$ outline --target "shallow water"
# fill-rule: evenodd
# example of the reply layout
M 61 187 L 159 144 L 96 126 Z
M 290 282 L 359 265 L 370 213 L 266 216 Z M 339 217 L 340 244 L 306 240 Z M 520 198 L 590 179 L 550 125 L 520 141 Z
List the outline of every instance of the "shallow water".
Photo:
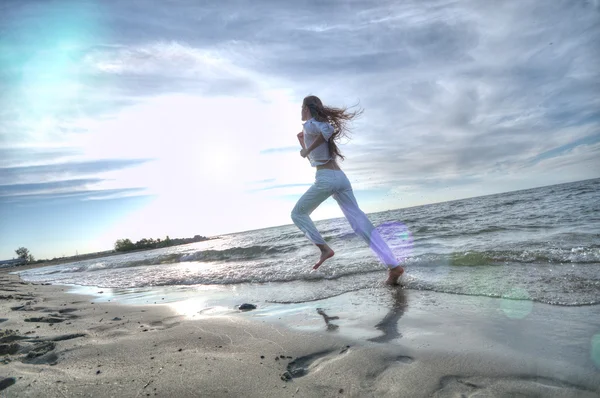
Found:
M 590 305 L 600 303 L 600 179 L 591 180 L 371 214 L 369 216 L 407 270 L 403 283 L 409 289 L 464 295 L 499 297 L 558 305 Z M 315 272 L 310 271 L 316 255 L 315 249 L 293 225 L 227 235 L 216 240 L 21 271 L 20 276 L 27 281 L 108 288 L 135 296 L 151 287 L 150 296 L 164 290 L 170 302 L 183 295 L 196 294 L 202 290 L 214 295 L 235 293 L 251 301 L 266 303 L 302 303 L 338 296 L 347 292 L 376 289 L 385 277 L 385 270 L 367 245 L 354 234 L 344 218 L 316 222 L 324 236 L 336 250 L 336 256 Z

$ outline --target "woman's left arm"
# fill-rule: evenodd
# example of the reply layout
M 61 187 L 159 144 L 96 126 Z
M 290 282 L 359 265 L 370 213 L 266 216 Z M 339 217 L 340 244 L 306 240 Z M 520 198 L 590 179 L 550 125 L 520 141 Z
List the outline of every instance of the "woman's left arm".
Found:
M 310 152 L 320 145 L 326 141 L 322 134 L 319 134 L 313 143 L 307 148 L 302 149 L 300 152 L 301 156 L 305 158 Z
M 305 133 L 301 132 L 297 134 L 297 137 L 300 144 L 303 149 L 307 147 L 305 147 L 304 138 L 304 134 Z

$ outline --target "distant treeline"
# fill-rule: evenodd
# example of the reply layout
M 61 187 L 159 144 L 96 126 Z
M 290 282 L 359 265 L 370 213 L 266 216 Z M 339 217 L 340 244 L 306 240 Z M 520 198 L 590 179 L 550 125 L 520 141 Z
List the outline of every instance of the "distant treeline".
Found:
M 151 238 L 149 239 L 144 238 L 134 243 L 129 239 L 120 239 L 115 242 L 115 251 L 121 252 L 144 249 L 160 248 L 191 243 L 198 242 L 211 239 L 200 235 L 196 235 L 192 238 L 177 238 L 171 239 L 168 235 L 163 241 L 159 238 L 155 240 Z

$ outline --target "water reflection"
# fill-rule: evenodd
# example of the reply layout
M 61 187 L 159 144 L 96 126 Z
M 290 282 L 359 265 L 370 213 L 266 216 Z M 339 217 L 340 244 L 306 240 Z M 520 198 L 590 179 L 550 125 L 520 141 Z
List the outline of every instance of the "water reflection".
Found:
M 326 324 L 327 330 L 328 331 L 333 331 L 338 329 L 339 325 L 331 323 L 332 320 L 336 320 L 340 318 L 337 316 L 328 316 L 324 311 L 322 308 L 317 308 L 317 313 L 323 317 Z
M 382 332 L 380 336 L 368 339 L 368 341 L 383 343 L 402 337 L 398 329 L 399 320 L 404 314 L 408 306 L 407 291 L 400 287 L 388 288 L 391 295 L 390 305 L 390 309 L 381 321 L 373 327 Z M 331 316 L 327 314 L 323 308 L 316 308 L 317 313 L 322 316 L 325 322 L 326 330 L 329 332 L 339 331 L 341 326 L 331 321 L 339 320 L 340 316 Z M 351 329 L 353 326 L 347 325 Z M 347 333 L 347 328 L 343 328 L 345 329 Z
M 380 343 L 388 342 L 403 336 L 398 330 L 398 324 L 400 319 L 404 314 L 408 305 L 407 295 L 405 290 L 399 286 L 395 288 L 390 288 L 391 296 L 392 294 L 391 307 L 385 316 L 379 323 L 375 325 L 376 329 L 382 331 L 383 335 L 373 338 L 367 340 Z

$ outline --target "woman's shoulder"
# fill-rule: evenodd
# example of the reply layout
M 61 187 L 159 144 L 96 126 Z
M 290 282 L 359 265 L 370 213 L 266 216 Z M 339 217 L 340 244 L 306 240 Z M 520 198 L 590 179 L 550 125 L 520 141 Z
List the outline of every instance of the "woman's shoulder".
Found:
M 333 131 L 333 126 L 329 123 L 325 121 L 320 121 L 314 118 L 308 120 L 304 125 L 305 130 L 309 133 L 316 133 Z
M 328 121 L 324 120 L 319 120 L 312 118 L 314 119 L 311 119 L 315 125 L 320 127 L 327 126 L 332 126 Z
M 320 129 L 322 131 L 333 131 L 334 128 L 333 125 L 326 121 L 319 121 L 315 120 L 315 124 L 319 130 Z
M 308 127 L 310 129 L 318 129 L 318 128 L 322 122 L 320 122 L 317 120 L 313 118 L 310 119 L 304 123 L 304 127 Z

